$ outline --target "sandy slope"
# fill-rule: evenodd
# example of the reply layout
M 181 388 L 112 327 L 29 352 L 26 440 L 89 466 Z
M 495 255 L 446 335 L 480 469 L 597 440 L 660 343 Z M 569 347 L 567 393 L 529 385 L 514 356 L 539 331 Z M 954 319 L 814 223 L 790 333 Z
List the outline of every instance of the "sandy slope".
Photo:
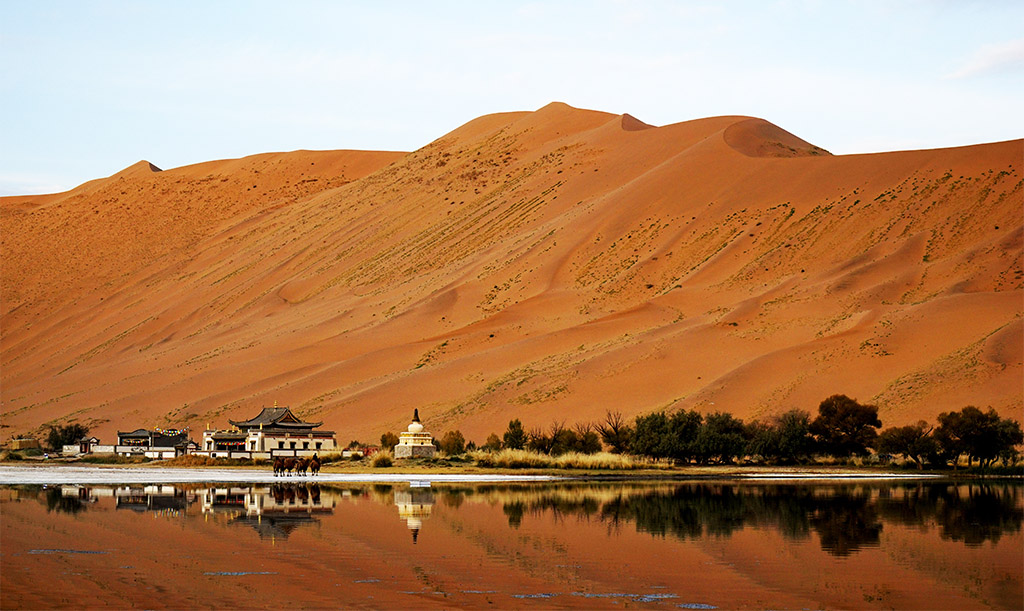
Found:
M 722 116 L 654 128 L 633 117 L 575 109 L 556 102 L 537 111 L 483 116 L 413 153 L 305 152 L 263 155 L 157 172 L 146 162 L 60 195 L 0 199 L 3 226 L 2 383 L 3 438 L 55 421 L 83 421 L 106 440 L 118 429 L 165 425 L 220 426 L 276 401 L 338 432 L 339 441 L 377 439 L 382 432 L 403 427 L 416 406 L 434 433 L 457 427 L 479 442 L 517 416 L 529 427 L 597 419 L 610 409 L 632 414 L 676 406 L 762 418 L 795 407 L 814 411 L 821 398 L 838 392 L 878 404 L 885 425 L 908 423 L 972 403 L 1020 418 L 1022 409 L 1023 145 L 1021 140 L 962 148 L 836 157 L 761 119 Z

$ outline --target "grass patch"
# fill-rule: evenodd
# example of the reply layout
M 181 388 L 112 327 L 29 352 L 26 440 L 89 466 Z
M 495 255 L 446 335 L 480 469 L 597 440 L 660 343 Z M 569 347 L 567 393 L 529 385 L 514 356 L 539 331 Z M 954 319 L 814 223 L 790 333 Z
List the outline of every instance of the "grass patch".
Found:
M 89 454 L 81 457 L 76 462 L 95 464 L 140 464 L 152 462 L 152 459 L 142 456 L 124 456 L 112 454 Z
M 391 452 L 386 450 L 384 450 L 374 454 L 371 460 L 371 466 L 375 468 L 385 468 L 393 466 L 393 456 Z
M 470 453 L 470 457 L 475 461 L 477 466 L 485 468 L 522 469 L 568 469 L 591 470 L 627 470 L 657 467 L 656 463 L 633 456 L 603 452 L 592 454 L 584 454 L 572 452 L 556 456 L 525 450 L 505 449 L 498 452 L 477 451 Z

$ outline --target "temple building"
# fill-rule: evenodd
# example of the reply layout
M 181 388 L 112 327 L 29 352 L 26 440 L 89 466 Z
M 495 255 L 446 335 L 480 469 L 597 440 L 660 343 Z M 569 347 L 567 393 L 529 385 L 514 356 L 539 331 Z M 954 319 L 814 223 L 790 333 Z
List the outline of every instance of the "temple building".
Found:
M 433 443 L 433 438 L 430 433 L 424 431 L 424 427 L 420 421 L 417 408 L 415 409 L 412 423 L 408 427 L 407 431 L 399 434 L 399 442 L 394 448 L 394 458 L 402 458 L 433 457 L 437 451 Z
M 160 429 L 150 430 L 140 428 L 129 432 L 117 432 L 117 444 L 112 448 L 115 454 L 130 456 L 136 456 L 141 455 L 149 458 L 166 459 L 190 453 L 198 446 L 189 437 L 188 428 L 183 429 L 167 430 Z M 98 453 L 101 448 L 95 447 L 90 451 Z
M 279 407 L 275 404 L 273 408 L 264 408 L 256 417 L 243 421 L 228 420 L 233 428 L 224 430 L 208 430 L 204 432 L 201 453 L 216 457 L 245 458 L 271 458 L 275 456 L 311 456 L 318 453 L 337 451 L 337 444 L 333 431 L 316 430 L 323 422 L 304 422 L 294 415 L 288 407 Z

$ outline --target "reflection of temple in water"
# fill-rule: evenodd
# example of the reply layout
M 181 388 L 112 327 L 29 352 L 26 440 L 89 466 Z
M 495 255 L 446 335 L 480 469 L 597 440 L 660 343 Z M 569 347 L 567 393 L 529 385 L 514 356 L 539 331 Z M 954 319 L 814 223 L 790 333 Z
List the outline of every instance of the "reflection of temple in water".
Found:
M 395 490 L 394 495 L 394 502 L 398 509 L 399 515 L 405 521 L 412 534 L 413 544 L 417 542 L 418 536 L 423 520 L 429 516 L 435 503 L 434 497 L 429 488 L 411 487 L 407 490 Z
M 144 486 L 127 486 L 116 488 L 114 492 L 117 509 L 127 509 L 142 512 L 148 511 L 161 512 L 171 512 L 184 511 L 195 499 L 195 495 L 168 485 L 148 485 Z
M 248 525 L 255 529 L 263 539 L 287 538 L 298 526 L 318 523 L 317 514 L 330 514 L 334 512 L 335 500 L 332 495 L 322 495 L 318 484 L 274 484 L 269 486 L 231 487 L 210 488 L 202 491 L 202 510 L 205 515 L 222 514 L 229 518 L 228 523 Z
M 190 504 L 196 501 L 196 494 L 170 485 L 132 485 L 115 487 L 70 485 L 64 485 L 60 487 L 61 496 L 67 499 L 76 499 L 82 503 L 96 503 L 101 498 L 114 498 L 116 509 L 125 509 L 141 512 L 147 511 L 172 513 L 186 510 Z

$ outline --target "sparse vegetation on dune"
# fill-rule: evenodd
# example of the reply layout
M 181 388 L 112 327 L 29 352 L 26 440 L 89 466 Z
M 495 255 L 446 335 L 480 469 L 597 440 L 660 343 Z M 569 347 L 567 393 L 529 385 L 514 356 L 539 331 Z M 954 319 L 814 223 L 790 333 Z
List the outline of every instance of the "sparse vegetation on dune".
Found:
M 887 425 L 910 425 L 970 403 L 1020 414 L 1022 250 L 1019 228 L 1023 185 L 1019 140 L 951 149 L 835 157 L 760 119 L 716 117 L 630 132 L 620 116 L 552 104 L 534 112 L 493 115 L 467 124 L 414 152 L 299 151 L 155 171 L 148 162 L 61 194 L 2 198 L 5 293 L 0 312 L 3 439 L 17 430 L 45 439 L 48 425 L 80 423 L 108 444 L 119 427 L 220 425 L 278 400 L 347 437 L 371 439 L 417 406 L 443 406 L 442 425 L 486 443 L 553 453 L 593 451 L 596 440 L 622 454 L 628 451 L 623 426 L 656 407 L 699 412 L 714 425 L 688 455 L 723 462 L 741 459 L 736 421 L 761 420 L 759 453 L 783 462 L 803 461 L 809 450 L 788 437 L 806 423 L 773 419 L 838 387 L 861 396 Z M 609 408 L 623 417 L 590 429 L 532 429 L 552 421 L 594 422 Z M 520 417 L 530 426 L 490 440 L 489 426 Z M 174 406 L 181 389 L 188 389 L 187 406 Z

